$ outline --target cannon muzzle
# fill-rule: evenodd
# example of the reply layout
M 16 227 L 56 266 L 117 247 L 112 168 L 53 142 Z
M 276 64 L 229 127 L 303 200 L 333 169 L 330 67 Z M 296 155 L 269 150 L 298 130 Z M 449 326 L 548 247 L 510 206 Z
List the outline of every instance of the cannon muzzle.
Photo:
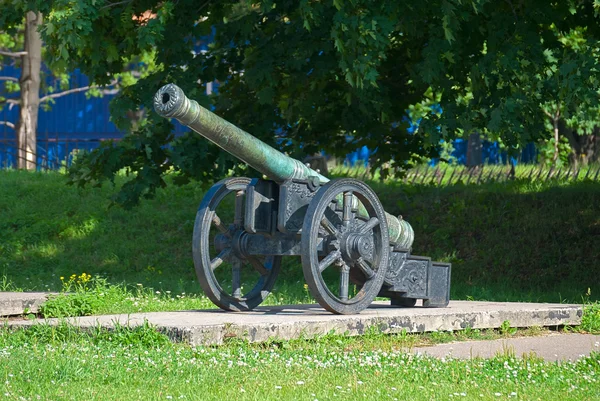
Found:
M 154 109 L 160 115 L 166 118 L 174 118 L 214 143 L 224 150 L 241 160 L 274 181 L 281 183 L 290 179 L 308 179 L 316 176 L 322 184 L 330 180 L 308 167 L 301 162 L 285 155 L 246 132 L 201 106 L 197 102 L 186 97 L 182 89 L 174 84 L 167 84 L 158 90 L 154 97 Z M 407 222 L 392 215 L 387 214 L 390 241 L 396 243 L 405 248 L 411 248 L 414 238 L 414 233 L 411 226 Z

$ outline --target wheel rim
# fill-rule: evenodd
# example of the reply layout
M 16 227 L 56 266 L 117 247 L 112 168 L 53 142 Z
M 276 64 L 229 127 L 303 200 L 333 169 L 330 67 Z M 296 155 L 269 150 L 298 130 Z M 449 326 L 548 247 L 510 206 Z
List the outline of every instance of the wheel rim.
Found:
M 375 298 L 381 288 L 387 267 L 389 252 L 389 244 L 387 224 L 384 211 L 375 193 L 363 182 L 351 179 L 333 180 L 321 188 L 309 206 L 306 214 L 302 231 L 302 261 L 305 278 L 312 294 L 323 307 L 333 312 L 342 314 L 357 313 L 366 308 Z M 335 266 L 339 272 L 339 280 L 332 279 L 337 273 L 329 273 Z M 353 293 L 350 283 L 360 284 Z M 359 211 L 357 200 L 364 206 Z
M 214 185 L 205 196 L 198 211 L 194 228 L 193 248 L 194 262 L 198 279 L 205 293 L 213 303 L 223 309 L 234 311 L 250 310 L 261 304 L 271 291 L 280 268 L 281 256 L 242 256 L 235 246 L 245 234 L 243 227 L 243 212 L 246 190 L 251 180 L 247 178 L 229 178 Z

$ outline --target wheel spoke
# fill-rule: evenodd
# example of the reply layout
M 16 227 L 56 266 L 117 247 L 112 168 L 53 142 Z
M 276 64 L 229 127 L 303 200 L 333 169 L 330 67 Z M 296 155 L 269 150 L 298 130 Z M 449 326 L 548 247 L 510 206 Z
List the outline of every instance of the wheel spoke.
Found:
M 244 197 L 245 191 L 241 190 L 236 192 L 235 205 L 234 221 L 234 225 L 237 227 L 241 227 L 243 222 L 243 207 Z
M 232 264 L 232 296 L 235 298 L 241 298 L 241 262 L 239 259 L 235 258 Z
M 344 193 L 343 200 L 343 222 L 345 226 L 348 225 L 351 219 L 352 215 L 352 207 L 353 195 L 352 191 L 347 191 L 349 192 Z
M 215 211 L 212 218 L 212 222 L 215 226 L 220 232 L 230 238 L 230 234 L 227 228 L 223 225 L 222 221 L 219 217 Z
M 368 264 L 361 256 L 360 258 L 358 258 L 356 262 L 356 266 L 363 272 L 367 279 L 371 279 L 375 274 L 373 270 Z
M 341 301 L 347 301 L 348 299 L 349 285 L 349 276 L 350 270 L 348 266 L 344 264 L 342 267 L 341 271 L 340 282 L 339 297 Z
M 224 260 L 228 257 L 231 251 L 231 248 L 227 248 L 223 250 L 222 250 L 215 258 L 211 260 L 211 264 L 210 266 L 213 271 L 222 264 Z
M 265 276 L 270 272 L 256 256 L 251 256 L 247 258 L 247 259 L 255 270 L 262 276 Z
M 334 250 L 322 260 L 319 264 L 319 272 L 321 273 L 331 265 L 332 263 L 340 258 L 341 254 L 339 250 Z
M 327 217 L 323 216 L 323 217 L 320 222 L 322 227 L 330 234 L 338 236 L 339 232 L 338 231 L 333 224 Z
M 372 217 L 361 229 L 361 233 L 364 234 L 366 234 L 380 223 L 379 219 L 376 217 Z

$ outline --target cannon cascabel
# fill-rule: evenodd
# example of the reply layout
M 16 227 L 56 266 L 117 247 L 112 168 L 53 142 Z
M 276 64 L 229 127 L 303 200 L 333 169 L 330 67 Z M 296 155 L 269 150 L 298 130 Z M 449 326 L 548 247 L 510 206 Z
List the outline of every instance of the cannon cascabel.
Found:
M 191 129 L 242 161 L 246 163 L 269 178 L 280 183 L 292 179 L 308 179 L 316 176 L 322 185 L 330 180 L 302 163 L 280 152 L 246 132 L 201 106 L 196 101 L 186 97 L 182 89 L 174 84 L 167 84 L 158 90 L 154 97 L 154 109 L 161 116 L 167 118 L 174 118 Z M 403 248 L 410 248 L 414 240 L 414 232 L 410 224 L 402 219 L 386 213 L 390 241 Z M 358 205 L 359 213 L 364 209 Z

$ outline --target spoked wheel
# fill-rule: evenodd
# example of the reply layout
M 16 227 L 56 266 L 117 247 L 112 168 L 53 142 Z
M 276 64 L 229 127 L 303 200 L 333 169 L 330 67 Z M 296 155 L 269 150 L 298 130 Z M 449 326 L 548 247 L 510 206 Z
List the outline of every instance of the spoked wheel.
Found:
M 196 216 L 193 238 L 193 255 L 196 272 L 202 288 L 211 301 L 222 309 L 233 311 L 244 311 L 253 309 L 263 302 L 270 292 L 278 275 L 281 263 L 281 256 L 263 256 L 243 255 L 239 246 L 241 239 L 245 234 L 243 221 L 246 189 L 252 180 L 240 177 L 222 180 L 213 186 L 203 199 Z M 234 211 L 233 217 L 228 219 L 232 210 Z
M 319 189 L 309 206 L 304 219 L 301 237 L 302 249 L 301 256 L 304 276 L 312 295 L 322 307 L 334 313 L 341 314 L 357 313 L 368 307 L 378 294 L 382 286 L 388 264 L 389 248 L 389 241 L 386 215 L 375 193 L 363 182 L 352 179 L 340 179 L 331 181 Z

